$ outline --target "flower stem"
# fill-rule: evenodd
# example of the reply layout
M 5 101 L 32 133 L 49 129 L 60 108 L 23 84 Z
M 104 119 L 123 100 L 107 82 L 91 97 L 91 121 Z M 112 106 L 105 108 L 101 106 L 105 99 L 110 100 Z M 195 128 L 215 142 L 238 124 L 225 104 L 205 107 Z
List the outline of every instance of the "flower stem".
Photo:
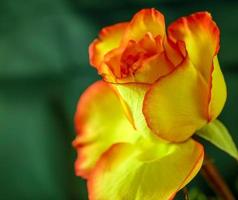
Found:
M 184 197 L 185 200 L 189 200 L 189 197 L 188 190 L 185 186 L 183 189 Z
M 208 183 L 213 189 L 216 194 L 222 199 L 225 200 L 235 200 L 235 198 L 230 190 L 216 167 L 213 163 L 211 159 L 207 157 L 206 156 L 201 170 L 201 172 L 202 174 Z

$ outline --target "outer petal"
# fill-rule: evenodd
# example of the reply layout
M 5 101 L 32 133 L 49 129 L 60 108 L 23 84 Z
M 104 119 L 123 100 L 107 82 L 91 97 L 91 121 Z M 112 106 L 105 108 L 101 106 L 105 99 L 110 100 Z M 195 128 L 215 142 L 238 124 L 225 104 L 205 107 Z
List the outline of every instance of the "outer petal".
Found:
M 197 173 L 202 165 L 203 157 L 203 147 L 199 144 L 192 140 L 188 140 L 187 142 L 175 145 L 171 145 L 166 149 L 168 150 L 166 155 L 163 154 L 165 148 L 162 144 L 162 150 L 160 144 L 154 145 L 153 150 L 148 152 L 134 146 L 126 144 L 119 144 L 115 145 L 107 152 L 106 152 L 93 171 L 88 181 L 89 197 L 90 200 L 123 200 L 121 199 L 130 200 L 160 200 L 171 199 L 175 196 L 176 192 L 186 185 Z
M 211 97 L 209 107 L 209 112 L 210 120 L 211 120 L 215 119 L 219 115 L 223 108 L 226 100 L 227 94 L 226 86 L 223 75 L 221 71 L 217 57 L 215 57 L 213 63 L 213 72 L 211 77 L 212 81 L 211 88 Z
M 170 25 L 168 29 L 168 34 L 170 39 L 176 43 L 176 41 L 182 41 L 185 43 L 186 47 L 189 57 L 194 65 L 202 74 L 206 80 L 209 80 L 212 66 L 212 62 L 214 57 L 217 53 L 219 49 L 219 43 L 220 35 L 218 27 L 212 19 L 211 15 L 207 12 L 198 12 L 187 17 L 183 17 L 179 19 Z
M 132 83 L 128 83 L 126 84 L 112 84 L 112 86 L 118 95 L 124 108 L 124 109 L 129 120 L 135 128 L 145 134 L 149 130 L 146 123 L 144 116 L 142 112 L 143 104 L 144 97 L 150 86 L 151 85 L 146 84 Z
M 124 33 L 126 28 L 128 24 L 127 22 L 123 23 L 120 23 L 110 26 L 103 28 L 99 34 L 99 39 L 94 40 L 91 44 L 89 48 L 89 52 L 90 62 L 91 65 L 97 68 L 100 67 L 101 64 L 104 58 L 104 55 L 113 49 L 119 47 L 122 37 L 123 33 Z
M 128 26 L 125 34 L 123 37 L 123 41 L 126 43 L 130 40 L 138 41 L 143 38 L 145 34 L 149 32 L 150 33 L 155 37 L 159 35 L 163 37 L 165 34 L 165 27 L 164 16 L 157 10 L 153 8 L 151 9 L 144 9 L 135 14 Z
M 103 153 L 114 144 L 120 142 L 131 142 L 135 140 L 138 136 L 129 122 L 126 117 L 125 117 L 119 101 L 116 95 L 109 85 L 102 81 L 98 81 L 89 87 L 80 98 L 75 116 L 75 125 L 77 133 L 77 137 L 73 143 L 78 152 L 78 157 L 75 166 L 76 170 L 76 174 L 80 176 L 87 177 L 93 167 L 102 154 Z
M 169 75 L 162 78 L 152 86 L 152 87 L 146 94 L 144 102 L 143 111 L 148 125 L 156 134 L 165 139 L 178 142 L 186 140 L 198 129 L 207 123 L 208 92 L 208 88 L 207 84 L 192 64 L 186 59 L 185 62 Z

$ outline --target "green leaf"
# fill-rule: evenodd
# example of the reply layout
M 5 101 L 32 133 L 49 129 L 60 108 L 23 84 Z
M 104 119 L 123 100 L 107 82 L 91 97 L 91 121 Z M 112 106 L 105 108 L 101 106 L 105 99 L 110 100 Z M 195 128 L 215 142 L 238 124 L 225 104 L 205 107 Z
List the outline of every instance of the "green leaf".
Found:
M 214 121 L 203 127 L 202 129 L 198 130 L 196 134 L 201 137 L 205 139 L 227 153 L 233 157 L 237 160 L 238 160 L 238 153 L 237 148 L 232 138 L 231 137 L 229 132 L 222 122 L 218 120 L 214 120 Z

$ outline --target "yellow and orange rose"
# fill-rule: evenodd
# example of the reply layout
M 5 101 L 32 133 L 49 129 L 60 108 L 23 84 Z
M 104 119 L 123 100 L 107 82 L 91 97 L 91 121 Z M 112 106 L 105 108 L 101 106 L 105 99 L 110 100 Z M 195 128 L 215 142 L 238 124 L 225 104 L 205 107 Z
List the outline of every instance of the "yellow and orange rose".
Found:
M 87 89 L 80 99 L 75 117 L 77 136 L 73 144 L 79 153 L 75 166 L 77 175 L 82 176 L 88 180 L 89 200 L 119 200 L 123 199 L 130 200 L 151 200 L 170 199 L 196 175 L 202 164 L 204 153 L 203 146 L 190 137 L 197 132 L 202 137 L 208 140 L 237 158 L 237 151 L 235 146 L 223 125 L 216 119 L 223 107 L 226 100 L 226 87 L 217 57 L 219 49 L 220 34 L 218 28 L 208 12 L 200 12 L 179 19 L 169 26 L 166 33 L 164 17 L 160 12 L 154 9 L 143 9 L 134 16 L 130 22 L 121 23 L 104 28 L 99 34 L 99 38 L 93 41 L 89 48 L 90 60 L 91 65 L 97 69 L 103 80 L 95 83 Z M 223 128 L 223 136 L 229 141 L 225 144 L 216 136 L 221 128 Z

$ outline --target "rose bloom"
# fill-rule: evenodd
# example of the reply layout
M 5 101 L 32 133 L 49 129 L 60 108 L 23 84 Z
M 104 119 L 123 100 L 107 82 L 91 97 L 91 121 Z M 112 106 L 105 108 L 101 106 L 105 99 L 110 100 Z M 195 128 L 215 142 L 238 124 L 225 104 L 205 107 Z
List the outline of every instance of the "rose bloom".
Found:
M 204 153 L 203 146 L 191 138 L 195 132 L 208 124 L 212 124 L 220 113 L 226 100 L 226 87 L 217 57 L 219 49 L 220 36 L 219 29 L 208 12 L 200 12 L 179 19 L 169 26 L 166 33 L 164 17 L 160 12 L 154 9 L 144 9 L 133 16 L 131 21 L 110 26 L 102 29 L 98 38 L 93 41 L 89 49 L 90 62 L 97 70 L 103 79 L 90 86 L 80 98 L 75 116 L 75 121 L 77 136 L 73 143 L 79 155 L 75 164 L 76 174 L 85 178 L 87 182 L 90 200 L 157 200 L 172 199 L 178 191 L 186 185 L 197 173 L 202 165 Z
M 91 64 L 96 68 L 105 81 L 115 83 L 114 87 L 122 100 L 127 104 L 127 111 L 131 121 L 137 117 L 130 105 L 130 96 L 123 90 L 135 87 L 144 95 L 139 95 L 143 104 L 143 115 L 148 125 L 158 136 L 171 141 L 183 141 L 189 138 L 195 131 L 214 119 L 218 116 L 224 105 L 226 98 L 226 86 L 219 65 L 217 58 L 219 47 L 220 35 L 218 27 L 212 19 L 209 13 L 205 12 L 196 13 L 188 17 L 181 18 L 169 26 L 166 35 L 164 18 L 162 14 L 154 9 L 144 9 L 136 14 L 130 22 L 126 23 L 122 23 L 102 29 L 98 38 L 91 44 L 89 52 Z

